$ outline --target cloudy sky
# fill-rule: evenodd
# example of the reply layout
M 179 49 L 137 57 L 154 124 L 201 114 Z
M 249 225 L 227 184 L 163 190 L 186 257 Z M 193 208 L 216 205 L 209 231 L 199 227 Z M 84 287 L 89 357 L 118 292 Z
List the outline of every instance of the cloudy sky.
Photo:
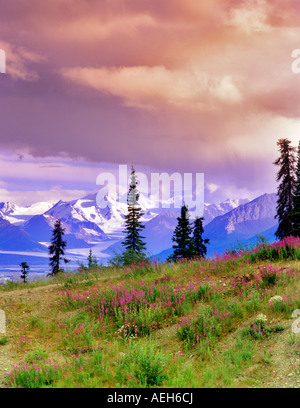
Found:
M 266 192 L 276 192 L 276 167 L 272 164 L 278 155 L 277 140 L 288 137 L 296 147 L 300 133 L 300 75 L 292 72 L 293 50 L 300 49 L 299 0 L 257 0 L 69 0 L 0 0 L 0 48 L 6 53 L 6 74 L 0 74 L 0 201 L 14 201 L 20 204 L 53 199 L 71 199 L 97 190 L 96 177 L 102 171 L 116 171 L 119 164 L 134 165 L 138 172 L 180 172 L 205 173 L 205 202 L 218 202 L 228 198 L 253 198 Z

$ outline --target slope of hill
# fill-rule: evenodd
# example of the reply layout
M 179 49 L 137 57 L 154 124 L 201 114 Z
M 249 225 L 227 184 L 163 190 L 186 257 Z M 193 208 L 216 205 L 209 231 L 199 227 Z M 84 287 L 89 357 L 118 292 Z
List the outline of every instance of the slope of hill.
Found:
M 171 395 L 181 396 L 181 389 L 192 389 L 194 404 L 201 405 L 204 388 L 299 388 L 300 375 L 299 352 L 299 271 L 300 239 L 293 239 L 289 251 L 274 251 L 274 247 L 231 257 L 226 256 L 217 260 L 183 261 L 175 265 L 138 264 L 130 268 L 98 268 L 79 273 L 60 274 L 56 277 L 24 283 L 20 282 L 8 282 L 0 286 L 0 307 L 8 316 L 5 334 L 0 332 L 0 388 L 98 388 L 104 392 L 98 395 L 106 401 L 111 389 L 139 389 L 138 394 L 143 395 L 143 388 L 155 392 L 164 387 L 168 390 L 178 389 Z M 283 242 L 278 244 L 278 249 L 284 247 Z

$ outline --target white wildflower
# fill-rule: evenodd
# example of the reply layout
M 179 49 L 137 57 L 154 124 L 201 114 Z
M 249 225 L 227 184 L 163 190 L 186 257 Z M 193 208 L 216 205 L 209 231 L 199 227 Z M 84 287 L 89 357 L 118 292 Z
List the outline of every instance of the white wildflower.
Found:
M 262 314 L 258 314 L 260 315 L 257 315 L 256 320 L 262 321 L 266 322 L 267 320 L 267 319 L 266 315 Z
M 280 296 L 278 295 L 271 297 L 269 301 L 270 302 L 280 302 L 284 299 Z

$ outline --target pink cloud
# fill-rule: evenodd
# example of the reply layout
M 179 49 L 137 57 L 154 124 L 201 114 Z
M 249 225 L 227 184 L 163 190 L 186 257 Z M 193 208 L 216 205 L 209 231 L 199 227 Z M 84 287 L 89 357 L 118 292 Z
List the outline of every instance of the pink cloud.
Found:
M 163 66 L 149 67 L 142 66 L 138 67 L 102 68 L 75 68 L 62 70 L 62 74 L 76 83 L 82 84 L 102 92 L 107 92 L 122 98 L 127 106 L 131 106 L 147 108 L 152 108 L 159 107 L 161 103 L 173 106 L 187 108 L 193 110 L 199 110 L 214 109 L 215 103 L 237 103 L 242 100 L 242 96 L 230 76 L 225 76 L 221 78 L 212 76 L 204 72 L 198 71 L 183 70 L 179 71 L 172 71 Z
M 28 66 L 36 63 L 40 63 L 46 59 L 42 56 L 21 46 L 15 45 L 9 43 L 4 41 L 0 41 L 0 49 L 4 50 L 6 57 L 6 65 L 7 67 L 6 72 L 11 78 L 15 80 L 20 79 L 26 81 L 36 81 L 39 77 L 37 71 Z
M 164 168 L 195 169 L 238 185 L 270 184 L 273 176 L 272 162 L 276 152 L 276 137 L 296 137 L 294 128 L 298 130 L 300 95 L 298 91 L 300 78 L 291 71 L 291 51 L 299 46 L 300 31 L 298 27 L 299 3 L 294 0 L 281 1 L 211 0 L 132 0 L 95 2 L 84 0 L 53 0 L 47 3 L 36 0 L 25 2 L 11 0 L 6 2 L 0 17 L 0 34 L 3 40 L 1 48 L 7 49 L 8 59 L 7 67 L 12 78 L 24 80 L 4 83 L 0 106 L 2 114 L 0 147 L 26 149 L 36 156 L 63 155 L 94 161 L 131 162 Z

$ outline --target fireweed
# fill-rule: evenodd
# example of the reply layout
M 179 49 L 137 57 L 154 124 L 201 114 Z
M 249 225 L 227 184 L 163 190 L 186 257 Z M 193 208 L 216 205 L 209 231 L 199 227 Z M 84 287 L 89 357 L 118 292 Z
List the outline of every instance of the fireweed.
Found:
M 177 285 L 174 281 L 168 282 L 151 280 L 147 281 L 142 280 L 140 281 L 131 281 L 117 285 L 112 285 L 107 289 L 93 288 L 86 292 L 80 293 L 75 293 L 65 289 L 63 293 L 63 298 L 64 306 L 68 309 L 80 308 L 94 317 L 102 326 L 109 327 L 120 337 L 137 337 L 144 336 L 157 331 L 168 318 L 172 319 L 183 314 L 185 304 L 195 302 L 201 299 L 208 299 L 215 289 L 209 285 L 191 284 L 187 286 Z
M 243 328 L 241 332 L 242 336 L 249 336 L 253 338 L 258 340 L 263 338 L 264 337 L 269 337 L 271 334 L 273 330 L 267 326 L 266 325 L 265 321 L 260 319 L 256 320 L 250 324 L 250 327 L 247 327 Z
M 233 303 L 225 300 L 220 300 L 216 296 L 207 306 L 201 306 L 201 310 L 197 313 L 188 315 L 178 318 L 177 323 L 177 335 L 179 339 L 184 341 L 187 348 L 193 348 L 198 349 L 199 345 L 201 347 L 212 343 L 218 339 L 221 335 L 225 335 L 234 328 L 234 317 L 243 317 L 243 312 L 241 306 L 236 302 Z
M 283 313 L 286 317 L 290 317 L 293 311 L 294 310 L 299 308 L 300 306 L 300 299 L 298 294 L 292 295 L 294 294 L 288 293 L 282 296 L 282 300 L 274 301 L 270 301 L 269 303 L 272 310 L 278 314 L 282 314 Z
M 7 374 L 8 387 L 35 388 L 39 388 L 47 386 L 51 386 L 55 382 L 62 376 L 62 371 L 56 362 L 44 360 L 39 364 L 34 363 L 29 364 L 25 363 L 13 366 L 13 371 Z
M 181 340 L 186 349 L 201 350 L 207 349 L 206 359 L 209 355 L 209 348 L 221 338 L 237 328 L 248 318 L 252 322 L 244 330 L 250 342 L 254 338 L 263 340 L 271 332 L 264 322 L 256 322 L 253 317 L 257 312 L 274 313 L 288 317 L 294 309 L 300 308 L 298 294 L 288 289 L 288 285 L 295 285 L 299 280 L 300 271 L 293 267 L 281 268 L 268 263 L 274 259 L 298 259 L 299 239 L 290 238 L 270 245 L 263 244 L 250 251 L 242 251 L 204 260 L 181 260 L 175 265 L 153 265 L 148 262 L 134 265 L 121 271 L 122 283 L 107 280 L 105 288 L 80 276 L 70 276 L 62 280 L 63 288 L 61 292 L 62 306 L 59 312 L 70 311 L 70 317 L 62 321 L 51 322 L 57 334 L 58 350 L 65 354 L 66 363 L 56 363 L 48 359 L 20 364 L 5 376 L 9 387 L 48 387 L 111 386 L 119 381 L 118 386 L 161 386 L 165 383 L 170 386 L 176 386 L 172 371 L 183 367 L 178 362 L 182 356 L 177 353 L 171 363 L 169 351 L 160 349 L 159 359 L 155 359 L 144 343 L 154 344 L 154 339 L 163 335 L 164 330 L 175 324 L 177 341 Z M 25 345 L 29 348 L 33 342 L 28 332 L 19 330 L 16 335 L 22 352 Z M 30 329 L 35 331 L 35 339 L 40 334 L 50 330 L 50 323 L 42 327 L 36 319 L 31 318 Z M 105 350 L 98 344 L 111 339 L 114 343 L 113 349 Z M 275 295 L 281 295 L 282 301 L 273 303 L 268 300 Z M 247 361 L 251 352 L 246 350 L 240 359 Z M 265 265 L 253 263 L 264 258 Z M 116 357 L 124 350 L 124 360 Z M 238 357 L 230 355 L 230 359 L 236 363 Z
M 274 261 L 283 260 L 296 260 L 300 259 L 300 240 L 298 237 L 294 237 L 290 236 L 280 241 L 277 241 L 271 244 L 262 243 L 256 246 L 251 252 L 250 250 L 246 256 L 250 261 L 250 262 L 264 260 Z
M 51 360 L 40 360 L 29 364 L 25 363 L 13 366 L 13 370 L 5 376 L 8 387 L 25 388 L 36 388 L 53 387 L 57 386 L 62 387 L 77 387 L 79 383 L 83 387 L 101 386 L 104 381 L 108 381 L 112 379 L 112 373 L 108 363 L 107 351 L 100 346 L 91 348 L 87 346 L 75 353 L 69 353 L 69 361 L 63 364 L 55 362 Z

